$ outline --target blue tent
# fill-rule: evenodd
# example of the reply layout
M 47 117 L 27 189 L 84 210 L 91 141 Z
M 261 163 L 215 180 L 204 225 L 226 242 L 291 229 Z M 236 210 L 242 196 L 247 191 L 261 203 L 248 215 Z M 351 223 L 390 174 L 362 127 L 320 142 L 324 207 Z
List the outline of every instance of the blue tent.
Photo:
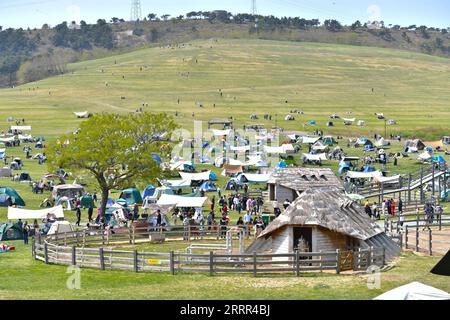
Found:
M 202 147 L 203 149 L 208 147 L 210 145 L 209 142 L 206 141 L 202 143 Z
M 161 158 L 157 155 L 153 155 L 152 157 L 156 162 L 161 163 L 162 163 L 162 162 Z
M 340 163 L 339 166 L 338 173 L 340 173 L 341 174 L 346 172 L 350 170 L 350 165 L 346 163 Z
M 122 191 L 119 197 L 121 198 L 119 199 L 125 199 L 126 203 L 129 205 L 139 204 L 143 204 L 143 200 L 139 191 L 135 188 L 131 188 L 123 190 Z
M 206 192 L 213 192 L 217 191 L 217 187 L 216 186 L 213 182 L 207 181 L 201 185 L 199 190 Z
M 114 201 L 112 198 L 108 198 L 106 207 L 108 208 L 112 206 L 112 204 L 113 206 L 115 202 Z
M 282 161 L 281 160 L 278 164 L 278 167 L 281 168 L 286 168 L 287 166 L 286 162 Z
M 146 197 L 153 196 L 154 193 L 156 188 L 152 185 L 148 185 L 150 186 L 147 186 L 144 190 L 142 194 L 142 198 L 145 199 Z
M 440 156 L 436 156 L 432 158 L 432 160 L 433 162 L 446 163 L 445 159 L 441 156 L 439 155 Z
M 364 151 L 368 152 L 375 151 L 375 147 L 373 145 L 369 144 L 370 145 L 365 145 L 364 147 Z
M 372 166 L 365 166 L 363 172 L 367 173 L 370 172 L 375 172 L 376 170 L 376 168 Z
M 433 147 L 432 146 L 428 146 L 423 149 L 426 151 L 433 151 Z
M 6 152 L 0 152 L 0 159 L 4 159 L 6 156 Z
M 216 181 L 218 180 L 216 175 L 212 170 L 209 177 L 209 179 L 212 181 Z
M 316 126 L 317 124 L 318 123 L 314 120 L 311 120 L 307 123 L 311 126 Z

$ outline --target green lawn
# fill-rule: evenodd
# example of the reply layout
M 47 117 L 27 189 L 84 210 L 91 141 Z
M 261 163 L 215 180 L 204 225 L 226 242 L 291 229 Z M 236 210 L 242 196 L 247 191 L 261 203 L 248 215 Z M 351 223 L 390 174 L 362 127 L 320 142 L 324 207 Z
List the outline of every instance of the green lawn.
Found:
M 373 138 L 374 133 L 384 134 L 384 122 L 376 119 L 374 112 L 384 112 L 388 119 L 397 119 L 398 125 L 386 127 L 388 134 L 416 135 L 427 140 L 438 140 L 443 134 L 449 134 L 450 60 L 421 54 L 385 49 L 306 43 L 297 43 L 256 40 L 220 40 L 216 41 L 194 41 L 183 49 L 155 48 L 139 50 L 119 56 L 69 65 L 70 73 L 10 89 L 0 89 L 0 126 L 5 132 L 11 124 L 7 122 L 7 117 L 24 118 L 35 136 L 43 136 L 51 142 L 60 135 L 77 129 L 81 120 L 75 118 L 73 111 L 102 112 L 132 112 L 144 105 L 143 110 L 178 114 L 177 121 L 186 129 L 193 130 L 193 120 L 234 117 L 236 128 L 253 123 L 282 127 L 286 130 L 312 131 L 320 128 L 326 134 Z M 0 282 L 0 298 L 23 299 L 41 298 L 50 299 L 77 299 L 182 298 L 205 299 L 223 298 L 238 299 L 348 299 L 369 299 L 393 287 L 416 280 L 450 291 L 448 280 L 427 273 L 439 258 L 406 254 L 394 269 L 384 274 L 382 290 L 370 291 L 365 287 L 365 278 L 351 275 L 309 274 L 304 277 L 277 277 L 223 276 L 210 278 L 205 275 L 134 274 L 120 271 L 106 272 L 86 269 L 82 270 L 82 291 L 70 291 L 65 288 L 66 268 L 59 266 L 48 266 L 32 260 L 30 251 L 17 243 L 17 252 L 0 254 L 0 268 L 3 276 Z M 28 184 L 12 182 L 2 178 L 0 185 L 15 188 L 25 200 L 29 209 L 37 209 L 44 198 L 49 197 L 49 193 L 35 195 Z M 390 174 L 418 171 L 421 167 L 415 158 L 399 159 L 399 166 L 387 165 Z M 337 119 L 334 127 L 324 126 L 332 113 L 367 121 L 365 127 L 345 126 Z M 35 181 L 48 171 L 33 160 L 25 160 L 24 171 L 28 171 Z M 220 169 L 210 166 L 198 166 L 198 170 L 211 168 L 219 178 L 218 185 L 223 188 L 227 178 L 220 176 Z M 340 146 L 351 155 L 364 156 L 362 149 L 349 149 L 345 140 L 340 140 Z M 294 109 L 303 110 L 305 115 L 295 115 L 296 121 L 284 121 L 284 116 Z M 7 149 L 7 156 L 26 158 L 21 147 Z M 301 165 L 300 156 L 308 148 L 302 145 L 302 151 L 295 155 L 294 163 Z M 0 223 L 7 220 L 7 208 L 0 208 Z M 303 127 L 304 123 L 313 119 L 318 121 L 318 127 Z M 403 150 L 402 143 L 395 143 L 389 151 L 396 152 Z M 326 161 L 323 165 L 337 170 L 337 161 Z M 66 219 L 73 222 L 75 213 L 66 211 Z M 265 113 L 273 114 L 272 121 L 261 120 Z M 248 118 L 252 114 L 260 115 L 260 119 L 253 121 Z M 237 221 L 237 212 L 232 212 L 231 221 Z M 90 184 L 86 189 L 92 192 L 95 188 Z M 87 213 L 83 211 L 83 223 L 87 218 Z M 138 182 L 140 189 L 147 183 Z M 118 198 L 118 190 L 111 197 Z M 204 108 L 196 106 L 200 101 Z
M 81 290 L 68 290 L 66 285 L 69 275 L 65 266 L 49 265 L 33 260 L 30 253 L 30 247 L 26 248 L 19 241 L 10 243 L 17 246 L 17 252 L 3 253 L 0 257 L 0 269 L 3 275 L 0 284 L 0 299 L 20 299 L 24 300 L 37 299 L 144 299 L 192 299 L 197 300 L 220 299 L 250 300 L 257 299 L 370 299 L 397 286 L 414 281 L 419 281 L 450 292 L 450 283 L 445 277 L 432 275 L 428 272 L 440 259 L 435 257 L 421 257 L 408 253 L 403 255 L 393 269 L 382 273 L 380 289 L 368 290 L 367 285 L 367 277 L 364 273 L 357 275 L 325 273 L 307 273 L 298 278 L 293 275 L 265 275 L 255 278 L 249 275 L 217 275 L 210 277 L 205 274 L 177 274 L 173 276 L 167 273 L 138 273 L 118 271 L 102 271 L 94 269 L 81 269 Z

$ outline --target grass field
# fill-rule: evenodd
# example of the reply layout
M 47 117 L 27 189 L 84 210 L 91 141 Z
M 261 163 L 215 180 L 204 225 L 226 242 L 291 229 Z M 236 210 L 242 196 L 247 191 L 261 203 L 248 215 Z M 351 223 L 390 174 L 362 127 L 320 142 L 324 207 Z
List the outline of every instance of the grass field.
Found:
M 437 139 L 447 132 L 450 121 L 448 114 L 448 103 L 450 96 L 450 59 L 387 49 L 336 45 L 255 40 L 228 40 L 195 41 L 182 48 L 151 48 L 113 57 L 69 65 L 70 73 L 14 88 L 0 91 L 0 119 L 6 122 L 7 117 L 25 118 L 33 127 L 33 133 L 50 137 L 75 129 L 78 123 L 72 112 L 81 111 L 98 112 L 102 111 L 117 112 L 134 111 L 145 103 L 149 105 L 143 109 L 152 111 L 179 112 L 179 121 L 185 128 L 192 128 L 192 112 L 196 112 L 194 120 L 206 120 L 233 116 L 238 126 L 251 122 L 248 117 L 253 113 L 261 116 L 266 113 L 274 115 L 271 122 L 262 120 L 252 121 L 272 126 L 276 124 L 287 129 L 303 129 L 303 123 L 313 119 L 318 121 L 318 129 L 325 129 L 329 132 L 350 135 L 384 133 L 384 122 L 374 118 L 374 112 L 384 112 L 386 116 L 399 122 L 398 126 L 389 126 L 388 132 Z M 367 121 L 367 127 L 346 127 L 338 120 L 335 128 L 325 128 L 326 120 L 334 113 Z M 302 110 L 306 113 L 290 123 L 283 120 L 285 116 L 292 109 Z M 203 108 L 196 106 L 197 101 L 203 103 Z M 219 93 L 220 88 L 224 94 L 222 98 Z M 352 115 L 346 115 L 351 110 Z
M 113 300 L 130 299 L 172 299 L 176 300 L 191 299 L 198 300 L 221 299 L 243 300 L 284 299 L 325 299 L 337 300 L 352 299 L 356 300 L 371 299 L 380 294 L 397 286 L 413 281 L 419 281 L 450 292 L 450 284 L 444 277 L 432 275 L 428 272 L 440 259 L 435 257 L 422 257 L 407 253 L 402 256 L 392 270 L 381 274 L 381 288 L 370 290 L 367 286 L 367 276 L 363 273 L 358 275 L 325 273 L 307 273 L 299 277 L 284 275 L 259 276 L 255 278 L 249 275 L 238 275 L 234 276 L 222 275 L 210 277 L 203 274 L 179 274 L 172 276 L 167 273 L 139 273 L 85 269 L 81 269 L 81 290 L 67 290 L 66 282 L 71 274 L 67 274 L 67 268 L 63 266 L 49 265 L 34 261 L 28 249 L 17 241 L 17 251 L 0 255 L 0 267 L 3 276 L 0 282 L 0 299 L 20 299 L 24 300 L 41 299 L 109 299 Z
M 183 48 L 155 48 L 141 50 L 119 56 L 69 65 L 71 73 L 10 89 L 0 90 L 0 128 L 6 131 L 11 124 L 7 123 L 7 117 L 26 118 L 26 125 L 32 125 L 32 136 L 43 136 L 51 141 L 61 134 L 74 131 L 81 121 L 72 114 L 77 111 L 102 112 L 131 112 L 148 103 L 147 111 L 178 113 L 178 121 L 185 129 L 193 129 L 193 120 L 234 117 L 236 127 L 253 123 L 282 127 L 286 130 L 312 131 L 320 128 L 327 134 L 372 138 L 374 133 L 384 134 L 385 124 L 374 116 L 374 112 L 384 112 L 388 119 L 396 119 L 400 124 L 387 127 L 388 134 L 416 135 L 427 140 L 437 140 L 448 131 L 450 120 L 448 106 L 450 99 L 450 60 L 395 50 L 319 44 L 279 42 L 255 40 L 219 40 L 193 42 Z M 288 277 L 260 278 L 223 276 L 210 278 L 205 275 L 134 274 L 120 271 L 106 272 L 86 269 L 82 270 L 82 291 L 70 291 L 65 288 L 66 267 L 49 266 L 33 261 L 29 250 L 16 241 L 17 251 L 0 255 L 0 269 L 5 276 L 0 282 L 0 299 L 99 299 L 125 299 L 136 298 L 159 299 L 215 299 L 370 299 L 391 288 L 414 280 L 418 280 L 450 292 L 448 280 L 427 273 L 439 259 L 405 254 L 394 269 L 383 274 L 383 287 L 378 290 L 367 290 L 365 277 L 351 275 L 309 274 L 302 278 Z M 3 178 L 0 185 L 15 188 L 26 201 L 28 209 L 37 209 L 41 201 L 50 193 L 35 195 L 28 184 L 13 182 Z M 345 126 L 338 120 L 335 127 L 329 128 L 324 125 L 333 113 L 366 121 L 366 127 Z M 419 170 L 420 166 L 415 158 L 399 159 L 399 166 L 387 165 L 391 174 L 402 173 Z M 33 160 L 25 160 L 24 170 L 29 172 L 35 181 L 48 170 Z M 294 109 L 303 110 L 305 115 L 295 115 L 296 121 L 284 122 L 284 116 Z M 8 156 L 25 158 L 22 147 L 7 149 Z M 362 149 L 348 149 L 344 140 L 340 144 L 349 155 L 363 155 Z M 226 180 L 217 168 L 212 168 L 219 178 L 218 185 L 223 187 Z M 303 123 L 313 119 L 318 121 L 318 127 L 304 127 Z M 7 221 L 6 208 L 0 208 L 0 221 Z M 402 143 L 395 143 L 389 151 L 402 151 Z M 337 162 L 327 161 L 323 164 L 337 170 Z M 273 115 L 272 121 L 263 121 L 262 116 L 267 113 Z M 73 222 L 75 213 L 66 211 L 66 218 Z M 262 119 L 253 121 L 248 118 L 252 114 L 257 114 Z M 295 155 L 295 162 L 300 165 L 300 154 Z M 236 221 L 238 213 L 232 213 L 231 220 Z M 203 104 L 203 109 L 197 106 L 198 101 Z M 86 190 L 94 191 L 92 184 Z M 87 215 L 83 211 L 83 222 Z

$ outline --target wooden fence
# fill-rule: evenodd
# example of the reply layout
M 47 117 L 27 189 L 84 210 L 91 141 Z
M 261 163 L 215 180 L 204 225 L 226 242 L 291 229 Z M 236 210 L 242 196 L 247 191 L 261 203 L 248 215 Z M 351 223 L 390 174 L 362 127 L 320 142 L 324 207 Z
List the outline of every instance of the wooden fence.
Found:
M 425 214 L 408 214 L 402 215 L 402 219 L 389 220 L 385 222 L 385 231 L 395 239 L 402 248 L 408 249 L 412 249 L 417 252 L 422 252 L 430 255 L 442 255 L 448 252 L 450 248 L 450 216 L 441 215 L 435 215 L 432 223 Z
M 65 246 L 45 241 L 40 243 L 33 237 L 32 250 L 34 258 L 47 264 L 51 263 L 96 268 L 103 270 L 127 270 L 136 272 L 145 271 L 162 271 L 169 272 L 173 275 L 182 272 L 199 272 L 211 275 L 222 273 L 247 273 L 255 275 L 270 273 L 286 273 L 299 276 L 304 272 L 329 270 L 338 273 L 348 270 L 364 270 L 373 265 L 381 267 L 385 264 L 385 251 L 372 248 L 355 251 L 342 251 L 313 253 L 307 252 L 296 252 L 292 254 L 223 254 L 211 252 L 204 254 L 181 253 L 172 251 L 167 253 L 114 250 L 102 248 L 91 248 L 72 246 Z M 351 268 L 346 268 L 347 261 L 342 257 L 352 255 Z

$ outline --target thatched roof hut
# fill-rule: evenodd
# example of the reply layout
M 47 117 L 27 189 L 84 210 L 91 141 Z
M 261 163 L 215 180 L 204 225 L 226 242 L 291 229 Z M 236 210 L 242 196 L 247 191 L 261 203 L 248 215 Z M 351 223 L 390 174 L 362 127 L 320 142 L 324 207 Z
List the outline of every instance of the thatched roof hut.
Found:
M 330 168 L 299 168 L 283 168 L 276 171 L 272 174 L 268 182 L 269 188 L 269 201 L 273 201 L 276 199 L 281 202 L 287 199 L 291 201 L 295 200 L 301 193 L 310 188 L 314 188 L 330 186 L 334 186 L 339 188 L 343 188 L 342 182 Z
M 263 247 L 263 243 L 268 241 L 273 253 L 293 253 L 298 246 L 300 240 L 307 244 L 310 252 L 317 252 L 321 251 L 328 252 L 338 250 L 353 250 L 372 246 L 376 248 L 386 248 L 386 259 L 392 258 L 398 254 L 400 249 L 393 241 L 389 239 L 380 226 L 369 218 L 362 206 L 348 198 L 340 188 L 332 187 L 324 187 L 320 188 L 311 188 L 303 192 L 282 214 L 269 224 L 267 228 L 260 234 L 254 245 L 248 248 L 256 251 L 259 247 Z

